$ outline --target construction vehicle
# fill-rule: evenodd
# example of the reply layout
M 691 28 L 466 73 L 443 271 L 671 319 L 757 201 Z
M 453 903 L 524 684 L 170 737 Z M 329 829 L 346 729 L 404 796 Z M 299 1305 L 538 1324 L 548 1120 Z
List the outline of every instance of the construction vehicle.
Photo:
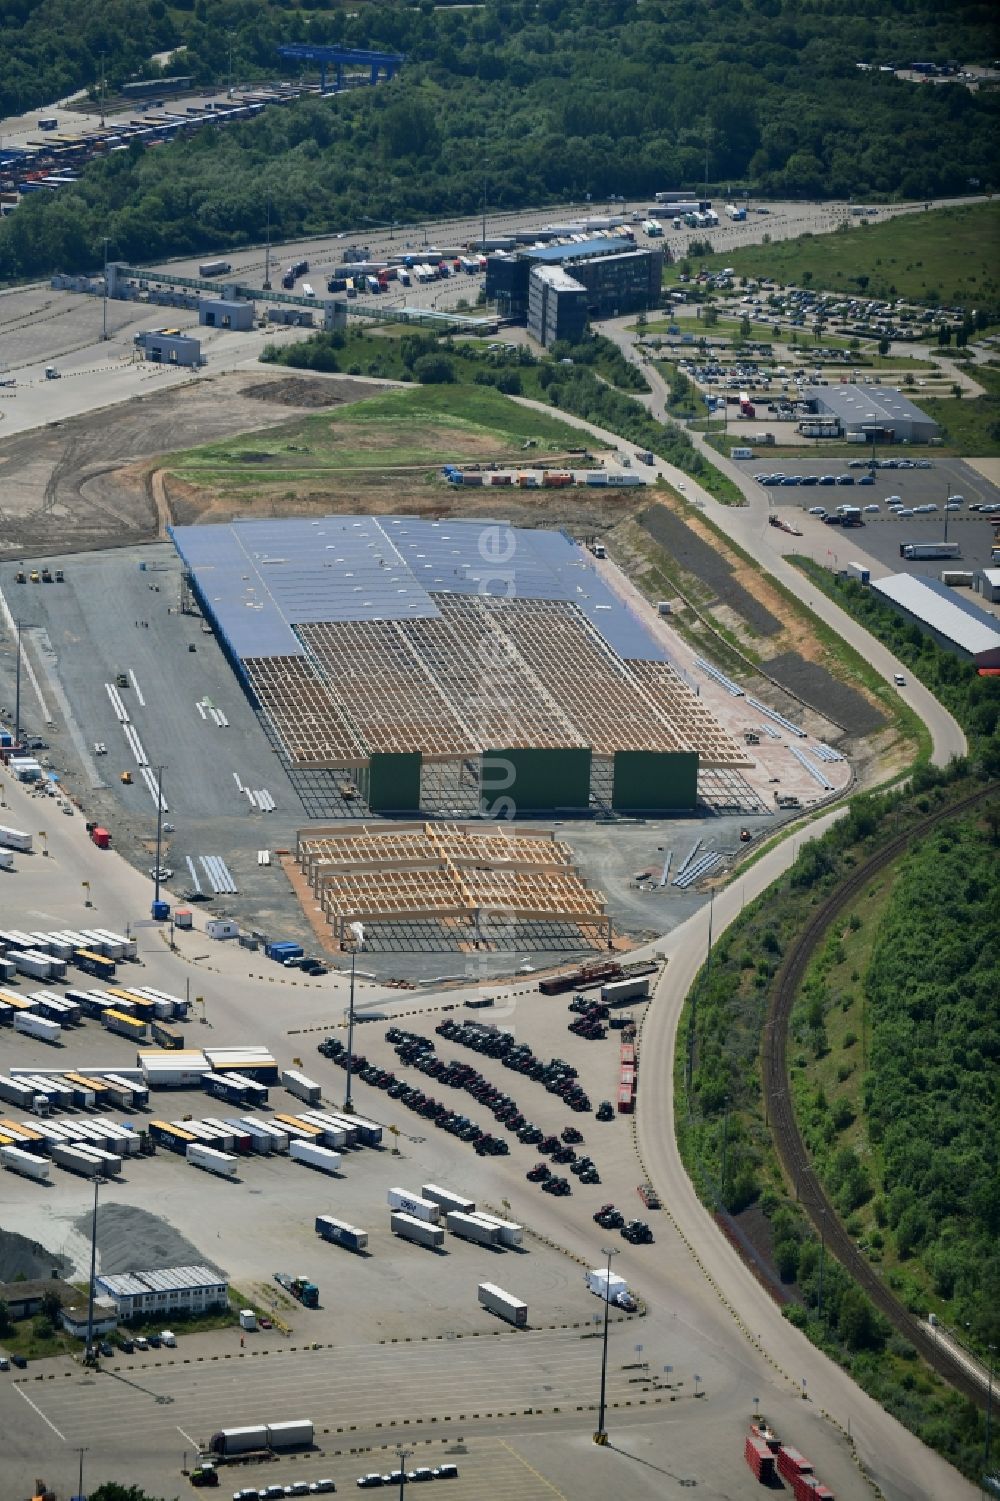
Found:
M 55 569 L 55 581 L 61 583 L 65 581 L 64 569 Z
M 275 1272 L 273 1275 L 276 1282 L 306 1307 L 315 1308 L 319 1306 L 319 1291 L 316 1285 L 303 1276 L 294 1276 L 281 1272 Z
M 30 575 L 30 581 L 35 584 L 40 583 L 40 575 L 38 571 L 32 571 Z
M 133 781 L 132 773 L 127 769 L 120 774 L 120 780 L 122 784 L 131 785 Z
M 42 582 L 51 583 L 53 579 L 51 570 L 47 566 L 42 568 L 41 573 L 41 578 Z
M 115 683 L 118 688 L 127 688 L 129 685 L 129 680 L 126 673 L 121 671 L 116 673 Z
M 22 569 L 17 571 L 16 576 L 16 582 L 22 584 L 26 582 L 26 572 Z
M 741 828 L 739 837 L 741 842 L 750 842 L 752 837 L 750 830 L 747 828 Z

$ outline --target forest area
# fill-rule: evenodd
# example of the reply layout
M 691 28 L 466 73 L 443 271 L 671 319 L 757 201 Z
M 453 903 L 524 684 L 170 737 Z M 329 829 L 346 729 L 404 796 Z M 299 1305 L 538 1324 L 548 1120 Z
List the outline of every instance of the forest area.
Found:
M 111 88 L 133 76 L 157 76 L 151 54 L 184 47 L 166 66 L 208 84 L 227 78 L 230 44 L 234 79 L 279 76 L 278 42 L 309 40 L 402 51 L 408 61 L 394 83 L 267 111 L 255 120 L 145 151 L 139 146 L 88 167 L 80 183 L 53 195 L 35 194 L 0 224 L 0 279 L 95 268 L 104 234 L 114 257 L 139 262 L 248 244 L 263 238 L 267 199 L 275 238 L 309 235 L 370 220 L 404 222 L 480 209 L 485 194 L 492 213 L 538 203 L 644 195 L 661 188 L 746 186 L 756 194 L 799 197 L 926 198 L 993 186 L 1000 92 L 954 84 L 926 87 L 856 66 L 861 60 L 989 61 L 994 47 L 990 7 L 972 0 L 945 7 L 909 0 L 886 10 L 867 0 L 748 0 L 721 8 L 670 0 L 493 0 L 472 8 L 389 3 L 340 8 L 241 1 L 92 0 L 82 17 L 72 0 L 0 0 L 0 110 L 25 109 L 95 83 L 104 67 Z

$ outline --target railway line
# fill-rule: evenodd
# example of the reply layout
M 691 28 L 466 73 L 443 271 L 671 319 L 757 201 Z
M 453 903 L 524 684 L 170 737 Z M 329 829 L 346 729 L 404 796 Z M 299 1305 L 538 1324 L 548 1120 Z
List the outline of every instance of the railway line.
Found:
M 830 924 L 882 869 L 907 850 L 909 845 L 939 824 L 973 809 L 999 791 L 995 782 L 931 814 L 886 843 L 874 856 L 853 872 L 817 910 L 791 948 L 777 976 L 764 1028 L 763 1055 L 763 1082 L 765 1101 L 779 1158 L 815 1229 L 824 1237 L 827 1251 L 833 1254 L 896 1330 L 912 1343 L 929 1365 L 962 1395 L 985 1408 L 988 1394 L 981 1380 L 935 1336 L 930 1326 L 910 1312 L 894 1295 L 855 1246 L 816 1175 L 795 1118 L 786 1061 L 788 1028 L 795 997 L 817 945 L 822 942 Z

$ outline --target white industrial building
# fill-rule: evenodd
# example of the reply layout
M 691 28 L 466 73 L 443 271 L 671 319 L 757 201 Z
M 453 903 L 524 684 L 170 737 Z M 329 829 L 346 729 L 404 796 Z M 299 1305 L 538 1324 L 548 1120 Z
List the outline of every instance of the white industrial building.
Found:
M 1000 603 L 1000 568 L 989 568 L 977 572 L 974 579 L 974 588 L 983 598 L 991 603 Z
M 228 1302 L 228 1282 L 212 1269 L 203 1265 L 193 1265 L 112 1275 L 99 1274 L 94 1285 L 114 1302 L 122 1319 L 164 1315 L 178 1311 L 201 1313 Z
M 899 574 L 872 581 L 871 590 L 916 624 L 946 649 L 982 668 L 1000 668 L 1000 629 L 994 619 L 977 606 L 955 596 L 952 590 L 938 580 Z
M 938 436 L 940 426 L 899 391 L 892 387 L 846 384 L 836 384 L 826 387 L 809 387 L 803 393 L 803 399 L 811 403 L 818 416 L 836 419 L 844 436 L 858 435 L 883 441 L 925 442 Z

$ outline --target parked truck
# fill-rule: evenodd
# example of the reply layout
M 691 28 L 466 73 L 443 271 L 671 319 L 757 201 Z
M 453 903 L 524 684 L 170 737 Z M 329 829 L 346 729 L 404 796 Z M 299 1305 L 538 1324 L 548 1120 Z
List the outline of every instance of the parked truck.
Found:
M 528 1308 L 525 1303 L 493 1284 L 485 1283 L 478 1286 L 477 1294 L 480 1305 L 510 1323 L 518 1327 L 526 1327 L 528 1318 Z
M 308 1078 L 303 1074 L 295 1070 L 283 1070 L 281 1074 L 281 1084 L 288 1092 L 309 1105 L 317 1105 L 321 1103 L 322 1095 L 321 1085 Z
M 870 583 L 870 571 L 868 567 L 858 562 L 849 562 L 846 566 L 846 571 L 847 575 L 866 585 Z
M 270 1448 L 277 1450 L 284 1450 L 312 1446 L 314 1439 L 314 1427 L 311 1420 L 288 1420 L 267 1425 L 267 1441 Z
M 616 1306 L 627 1308 L 634 1307 L 634 1300 L 629 1292 L 626 1279 L 617 1274 L 609 1273 L 604 1269 L 587 1270 L 586 1280 L 588 1291 Z
M 475 1216 L 454 1211 L 446 1214 L 445 1221 L 449 1232 L 477 1244 L 494 1248 L 499 1248 L 501 1244 L 499 1228 Z
M 238 1167 L 238 1158 L 234 1155 L 220 1151 L 198 1141 L 192 1141 L 187 1145 L 185 1154 L 188 1162 L 221 1177 L 235 1178 Z
M 319 1289 L 313 1282 L 301 1275 L 295 1276 L 282 1272 L 275 1272 L 273 1275 L 276 1282 L 306 1307 L 315 1308 L 319 1307 Z
M 289 1148 L 289 1157 L 326 1173 L 335 1173 L 339 1171 L 341 1162 L 341 1154 L 317 1143 L 300 1140 L 291 1140 Z
M 368 1239 L 367 1232 L 330 1216 L 318 1216 L 315 1221 L 315 1231 L 324 1239 L 352 1251 L 359 1252 L 367 1248 Z
M 390 1216 L 390 1228 L 392 1233 L 404 1239 L 428 1248 L 438 1249 L 444 1246 L 444 1230 L 438 1226 L 404 1212 L 392 1212 Z
M 434 1184 L 424 1184 L 421 1189 L 421 1194 L 424 1199 L 437 1204 L 445 1211 L 455 1211 L 467 1215 L 475 1214 L 475 1201 Z
M 58 1023 L 30 1012 L 20 1011 L 14 1016 L 13 1029 L 18 1032 L 31 1037 L 51 1043 L 58 1043 L 61 1038 L 62 1028 Z
M 225 1429 L 215 1432 L 211 1437 L 209 1444 L 211 1452 L 225 1456 L 242 1454 L 265 1449 L 268 1445 L 268 1430 L 266 1424 Z
M 390 1210 L 396 1211 L 435 1226 L 440 1220 L 440 1206 L 435 1202 L 397 1187 L 388 1189 L 387 1200 Z

